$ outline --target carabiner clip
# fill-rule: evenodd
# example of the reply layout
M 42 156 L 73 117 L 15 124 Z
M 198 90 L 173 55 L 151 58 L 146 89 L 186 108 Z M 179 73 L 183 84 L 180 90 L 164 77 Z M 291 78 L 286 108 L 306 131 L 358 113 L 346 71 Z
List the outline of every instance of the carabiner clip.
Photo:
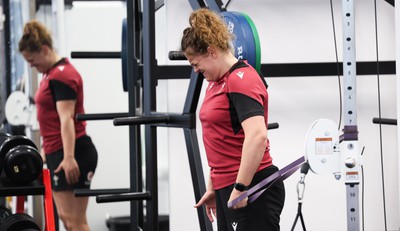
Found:
M 298 199 L 299 203 L 302 203 L 304 195 L 305 187 L 305 185 L 304 181 L 299 181 L 297 185 L 297 189 Z

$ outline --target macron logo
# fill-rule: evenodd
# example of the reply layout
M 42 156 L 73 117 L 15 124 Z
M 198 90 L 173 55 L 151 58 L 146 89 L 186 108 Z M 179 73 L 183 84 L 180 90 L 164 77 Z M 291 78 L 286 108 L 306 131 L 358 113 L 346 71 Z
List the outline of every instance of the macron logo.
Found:
M 65 67 L 63 66 L 59 66 L 58 69 L 62 72 L 63 71 Z
M 231 224 L 234 231 L 236 231 L 238 223 L 236 222 L 232 222 Z
M 240 77 L 242 79 L 244 75 L 244 72 L 237 72 L 236 75 L 237 73 L 238 77 Z

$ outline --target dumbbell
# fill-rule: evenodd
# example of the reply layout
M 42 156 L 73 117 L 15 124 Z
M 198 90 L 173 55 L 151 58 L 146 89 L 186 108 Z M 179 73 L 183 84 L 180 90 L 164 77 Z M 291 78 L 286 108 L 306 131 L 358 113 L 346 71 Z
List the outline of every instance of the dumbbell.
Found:
M 36 146 L 33 141 L 22 135 L 11 136 L 7 134 L 2 134 L 0 137 L 0 173 L 3 169 L 6 177 L 15 183 L 20 184 L 26 184 L 31 182 L 36 179 L 41 175 L 43 168 L 43 161 L 38 151 Z
M 7 133 L 0 132 L 0 145 L 4 143 L 4 141 L 11 137 L 11 135 Z
M 18 213 L 12 214 L 12 212 L 7 208 L 3 206 L 0 206 L 0 231 L 41 231 L 40 227 L 36 224 L 33 218 L 27 214 L 23 213 Z

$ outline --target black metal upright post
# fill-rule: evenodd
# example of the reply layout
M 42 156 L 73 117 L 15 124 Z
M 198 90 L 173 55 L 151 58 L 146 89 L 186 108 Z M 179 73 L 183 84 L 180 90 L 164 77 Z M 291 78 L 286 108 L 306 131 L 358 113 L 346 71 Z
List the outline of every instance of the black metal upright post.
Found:
M 135 58 L 136 52 L 136 45 L 138 41 L 135 38 L 135 33 L 136 29 L 135 18 L 137 21 L 137 16 L 138 8 L 137 10 L 134 1 L 126 0 L 127 14 L 127 63 L 128 61 L 127 70 L 128 100 L 129 116 L 136 116 L 136 82 L 135 80 L 138 74 L 138 66 Z M 139 127 L 130 125 L 129 128 L 129 143 L 130 189 L 131 192 L 138 192 L 142 190 L 141 183 L 141 155 L 138 148 L 138 140 L 140 140 Z M 143 203 L 140 201 L 130 201 L 130 230 L 134 231 L 138 230 L 139 222 L 143 220 L 143 210 L 137 206 Z
M 184 132 L 190 167 L 195 198 L 198 202 L 206 191 L 206 185 L 204 179 L 204 173 L 203 173 L 201 157 L 199 147 L 195 121 L 194 121 L 191 126 L 183 128 Z M 196 111 L 204 77 L 200 74 L 196 73 L 192 70 L 189 86 L 183 111 L 183 115 L 190 114 L 188 115 L 193 115 L 193 121 L 196 117 Z M 201 206 L 198 210 L 198 217 L 201 231 L 208 231 L 213 230 L 212 226 L 208 219 L 204 206 Z
M 5 85 L 6 91 L 5 95 L 8 96 L 11 92 L 11 45 L 11 40 L 10 36 L 11 32 L 10 21 L 10 1 L 3 1 L 3 9 L 5 17 L 4 25 L 4 29 L 5 57 L 5 79 L 6 77 Z
M 143 116 L 151 116 L 151 112 L 156 110 L 156 83 L 157 79 L 155 73 L 157 66 L 155 55 L 155 1 L 143 1 Z M 145 125 L 145 129 L 146 177 L 146 185 L 147 191 L 149 191 L 151 195 L 151 199 L 146 202 L 146 219 L 145 230 L 154 231 L 159 231 L 158 218 L 158 186 L 157 163 L 157 142 L 156 127 L 151 125 Z
M 1 21 L 3 20 L 2 16 L 5 16 L 4 20 L 8 21 L 6 16 L 5 10 L 3 7 L 3 1 L 0 1 L 0 23 L 1 23 L 3 27 L 0 31 L 0 53 L 1 51 L 0 58 L 0 124 L 1 122 L 2 124 L 5 119 L 5 111 L 4 111 L 6 99 L 8 95 L 6 88 L 7 88 L 6 85 L 8 81 L 6 81 L 6 72 L 7 74 L 6 68 L 7 58 L 11 57 L 7 54 L 5 48 L 9 43 L 6 43 L 5 40 L 4 24 L 6 24 L 6 21 Z

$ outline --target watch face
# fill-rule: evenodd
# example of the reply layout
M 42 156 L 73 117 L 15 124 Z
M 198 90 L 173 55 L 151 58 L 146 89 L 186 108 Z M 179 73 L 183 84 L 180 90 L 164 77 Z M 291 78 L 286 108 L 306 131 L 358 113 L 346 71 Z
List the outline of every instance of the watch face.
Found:
M 240 183 L 235 183 L 234 186 L 235 189 L 242 192 L 248 189 L 248 186 L 246 186 Z

